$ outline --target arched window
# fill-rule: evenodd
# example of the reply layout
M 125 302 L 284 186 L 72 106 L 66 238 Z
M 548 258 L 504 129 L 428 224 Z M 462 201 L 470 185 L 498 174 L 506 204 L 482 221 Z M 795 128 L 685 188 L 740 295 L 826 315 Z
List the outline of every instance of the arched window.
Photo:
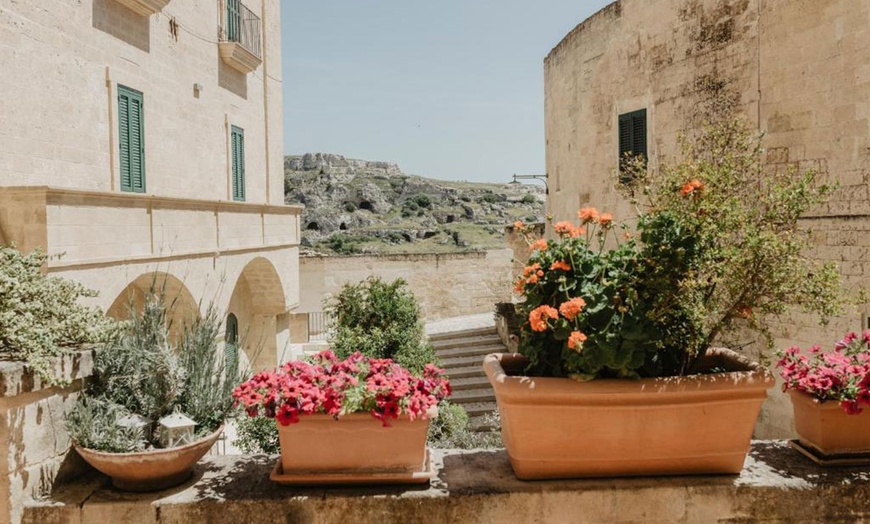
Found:
M 225 369 L 229 375 L 231 371 L 238 368 L 239 357 L 238 340 L 238 322 L 237 317 L 231 313 L 227 316 L 225 331 Z

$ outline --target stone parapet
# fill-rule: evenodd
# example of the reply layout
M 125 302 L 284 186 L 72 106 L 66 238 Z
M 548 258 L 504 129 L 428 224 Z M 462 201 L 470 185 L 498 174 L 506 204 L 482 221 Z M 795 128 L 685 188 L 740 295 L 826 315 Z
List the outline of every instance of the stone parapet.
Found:
M 175 489 L 153 494 L 126 494 L 110 488 L 104 478 L 95 477 L 64 486 L 45 499 L 27 504 L 24 523 L 93 523 L 100 522 L 171 523 L 222 522 L 270 523 L 275 522 L 314 523 L 341 522 L 368 523 L 408 522 L 421 523 L 464 522 L 494 523 L 505 522 L 635 522 L 794 521 L 811 522 L 858 521 L 870 517 L 870 474 L 860 468 L 820 469 L 781 441 L 755 441 L 741 475 L 656 478 L 629 478 L 525 482 L 515 479 L 505 451 L 438 451 L 433 455 L 438 476 L 429 487 L 292 488 L 270 482 L 269 473 L 278 458 L 262 456 L 210 457 L 199 464 L 192 481 Z

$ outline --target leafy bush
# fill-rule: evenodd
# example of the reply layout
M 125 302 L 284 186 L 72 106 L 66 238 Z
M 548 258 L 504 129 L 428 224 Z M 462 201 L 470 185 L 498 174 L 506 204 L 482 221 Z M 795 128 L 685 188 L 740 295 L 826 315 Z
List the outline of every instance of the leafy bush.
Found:
M 26 361 L 42 380 L 53 384 L 58 382 L 57 377 L 52 376 L 52 358 L 69 353 L 84 344 L 101 343 L 111 338 L 116 328 L 115 322 L 107 318 L 96 308 L 88 308 L 78 303 L 81 298 L 94 297 L 98 294 L 73 281 L 46 275 L 41 270 L 48 258 L 46 254 L 38 250 L 24 255 L 13 247 L 0 247 L 0 356 L 5 359 Z
M 492 193 L 493 192 L 489 192 L 477 198 L 478 203 L 487 203 L 491 204 L 505 201 L 507 199 L 504 195 Z
M 357 206 L 352 202 L 345 202 L 343 207 L 346 212 L 351 213 L 357 210 Z
M 391 358 L 414 373 L 422 373 L 425 364 L 435 362 L 434 350 L 424 342 L 424 326 L 421 319 L 419 305 L 403 279 L 398 279 L 389 284 L 377 277 L 371 277 L 366 280 L 355 284 L 345 284 L 340 293 L 327 302 L 326 309 L 334 324 L 333 336 L 330 342 L 332 348 L 342 359 L 358 351 L 371 358 Z
M 140 429 L 119 426 L 118 421 L 125 416 L 131 414 L 124 407 L 107 401 L 82 395 L 67 416 L 66 421 L 66 427 L 78 445 L 90 449 L 116 453 L 129 453 L 143 450 L 145 446 L 145 438 Z
M 445 401 L 438 406 L 439 416 L 431 421 L 427 439 L 430 445 L 436 448 L 449 449 L 487 449 L 503 447 L 498 430 L 500 423 L 497 412 L 485 416 L 484 423 L 493 427 L 495 431 L 474 431 L 467 413 L 461 406 Z
M 432 200 L 428 195 L 424 194 L 417 194 L 411 201 L 416 204 L 419 208 L 428 209 L 432 207 Z
M 260 417 L 249 417 L 245 415 L 241 415 L 235 421 L 237 432 L 237 439 L 233 441 L 233 444 L 246 454 L 276 454 L 280 452 L 280 448 L 278 432 L 276 423 L 273 419 Z
M 527 204 L 535 204 L 539 201 L 538 200 L 536 196 L 532 194 L 525 194 L 521 200 L 522 203 Z

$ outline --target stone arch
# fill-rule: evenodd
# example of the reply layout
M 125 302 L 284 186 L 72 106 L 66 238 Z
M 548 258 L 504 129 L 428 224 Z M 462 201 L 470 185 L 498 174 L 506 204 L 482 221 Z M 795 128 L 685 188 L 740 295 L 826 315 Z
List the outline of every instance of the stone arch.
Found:
M 278 317 L 286 313 L 286 305 L 283 287 L 279 274 L 271 262 L 267 258 L 259 257 L 249 262 L 242 270 L 234 286 L 227 308 L 227 316 L 236 319 L 239 355 L 243 367 L 249 366 L 253 372 L 274 368 L 278 361 L 277 333 L 279 329 Z
M 162 272 L 154 272 L 141 275 L 125 287 L 117 296 L 106 312 L 107 316 L 120 320 L 129 319 L 131 308 L 137 312 L 142 310 L 146 294 L 152 292 L 163 296 L 167 306 L 170 334 L 173 339 L 177 339 L 182 333 L 184 324 L 200 315 L 199 305 L 183 281 L 168 273 Z

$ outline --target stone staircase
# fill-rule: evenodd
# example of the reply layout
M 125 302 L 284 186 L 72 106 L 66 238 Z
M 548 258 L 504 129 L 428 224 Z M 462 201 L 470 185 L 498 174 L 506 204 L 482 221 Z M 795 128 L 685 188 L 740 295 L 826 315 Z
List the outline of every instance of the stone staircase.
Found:
M 454 392 L 450 398 L 452 403 L 462 406 L 469 415 L 474 429 L 482 431 L 494 429 L 487 426 L 482 417 L 497 410 L 494 393 L 482 368 L 483 359 L 487 354 L 507 351 L 497 334 L 495 327 L 482 328 L 433 334 L 429 336 L 429 340 L 448 375 Z

